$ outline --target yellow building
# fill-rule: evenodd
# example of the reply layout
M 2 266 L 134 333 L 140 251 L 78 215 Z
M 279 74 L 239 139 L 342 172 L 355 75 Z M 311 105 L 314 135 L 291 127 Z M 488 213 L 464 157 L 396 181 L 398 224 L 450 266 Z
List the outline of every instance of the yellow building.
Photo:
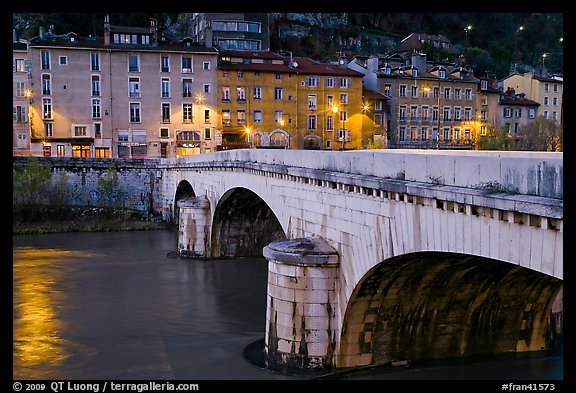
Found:
M 537 117 L 541 116 L 547 119 L 562 123 L 563 91 L 563 80 L 535 75 L 531 72 L 527 72 L 522 74 L 515 73 L 501 80 L 502 91 L 507 91 L 512 90 L 517 94 L 523 94 L 526 99 L 532 100 L 541 104 L 538 108 Z
M 268 51 L 220 51 L 218 73 L 218 102 L 222 128 L 223 147 L 240 147 L 244 144 L 254 147 L 265 148 L 317 149 L 358 149 L 365 145 L 367 137 L 363 129 L 362 73 L 347 68 L 345 64 L 320 63 L 306 57 L 287 57 Z

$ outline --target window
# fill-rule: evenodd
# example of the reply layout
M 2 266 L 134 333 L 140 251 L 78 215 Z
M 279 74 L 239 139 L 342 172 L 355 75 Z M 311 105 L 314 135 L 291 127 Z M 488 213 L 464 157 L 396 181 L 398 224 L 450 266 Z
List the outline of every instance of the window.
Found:
M 308 97 L 308 109 L 311 110 L 316 110 L 317 104 L 317 96 L 314 94 L 309 94 Z
M 514 117 L 516 118 L 520 118 L 522 114 L 522 112 L 521 108 L 514 108 Z
M 399 88 L 399 96 L 402 97 L 406 97 L 406 93 L 407 87 L 406 85 L 400 85 Z
M 170 104 L 168 103 L 162 103 L 161 109 L 162 117 L 161 119 L 162 123 L 169 123 L 170 121 L 171 115 Z
M 274 112 L 274 123 L 280 123 L 283 117 L 283 111 L 278 110 Z
M 26 72 L 26 63 L 24 59 L 14 59 L 13 68 L 13 72 Z
M 164 98 L 169 98 L 170 96 L 170 79 L 168 78 L 162 78 L 161 81 L 161 97 Z
M 51 146 L 49 145 L 44 145 L 43 148 L 43 156 L 46 157 L 50 157 L 51 155 Z
M 420 139 L 423 141 L 427 141 L 429 137 L 428 132 L 428 127 L 423 127 L 421 128 L 421 132 Z
M 311 87 L 317 87 L 319 84 L 319 77 L 315 76 L 307 76 L 306 79 L 305 84 L 306 82 L 306 86 Z
M 376 100 L 374 103 L 374 110 L 377 111 L 382 111 L 383 109 L 383 104 L 381 100 Z
M 308 130 L 316 130 L 316 119 L 317 121 L 316 115 L 312 114 L 310 115 L 308 115 Z
M 189 103 L 184 103 L 183 106 L 183 112 L 182 110 L 183 116 L 183 122 L 186 123 L 192 123 L 193 121 L 193 104 Z
M 459 107 L 455 107 L 454 110 L 454 120 L 456 121 L 460 121 L 461 119 L 461 108 Z M 469 120 L 471 119 L 467 119 L 465 120 Z
M 399 109 L 399 120 L 401 121 L 405 121 L 406 119 L 406 107 L 404 106 L 400 106 Z
M 161 68 L 161 72 L 170 72 L 169 67 L 169 57 L 167 56 L 161 56 L 160 66 Z
M 139 55 L 137 54 L 129 54 L 129 66 L 128 71 L 131 72 L 138 72 L 140 71 L 139 60 Z
M 418 96 L 418 86 L 411 86 L 411 97 L 413 98 L 417 98 Z
M 95 137 L 97 137 L 101 138 L 102 136 L 102 123 L 94 123 L 94 127 Z
M 444 70 L 439 70 L 439 78 L 444 79 L 446 78 L 446 71 Z
M 553 111 L 552 114 L 552 119 L 555 121 L 559 120 L 558 119 L 558 115 L 557 111 Z
M 487 135 L 487 126 L 483 125 L 480 128 L 480 135 L 485 136 Z
M 45 95 L 51 95 L 51 79 L 50 75 L 46 74 L 43 74 L 42 77 L 42 94 Z
M 100 77 L 97 75 L 93 75 L 91 78 L 91 91 L 92 89 L 91 95 L 94 96 L 99 96 L 101 95 L 100 86 Z
M 462 98 L 462 89 L 460 88 L 455 88 L 454 91 L 454 99 L 459 100 L 463 99 Z
M 82 136 L 87 136 L 87 127 L 84 125 L 75 125 L 74 128 L 74 135 L 75 137 Z
M 326 130 L 329 131 L 333 131 L 334 129 L 334 116 L 332 115 L 327 115 L 326 118 Z
M 246 100 L 246 87 L 242 86 L 240 86 L 236 88 L 237 103 L 238 102 L 245 102 Z
M 335 81 L 333 77 L 326 77 L 325 80 L 325 87 L 329 88 L 333 88 L 335 85 Z
M 17 122 L 27 122 L 28 118 L 26 113 L 27 107 L 18 105 L 13 107 L 13 120 Z
M 472 100 L 472 89 L 470 88 L 466 88 L 465 91 L 465 99 L 468 100 Z
M 72 147 L 72 156 L 75 157 L 89 158 L 90 156 L 90 145 L 79 145 L 73 144 Z
M 510 107 L 507 107 L 503 108 L 503 116 L 506 118 L 510 118 L 511 116 L 511 109 Z
M 558 106 L 558 97 L 553 97 L 553 106 Z
M 65 56 L 60 56 L 59 59 L 59 64 L 62 65 L 67 65 L 67 57 Z
M 535 117 L 536 112 L 534 108 L 529 108 L 528 111 L 528 115 L 529 119 L 534 119 Z
M 231 117 L 230 110 L 222 110 L 222 125 L 223 127 L 227 127 L 231 126 Z
M 45 136 L 48 137 L 52 137 L 53 135 L 53 123 L 45 123 Z
M 242 126 L 246 124 L 246 111 L 244 110 L 237 110 L 237 124 L 238 126 Z
M 472 119 L 472 108 L 468 107 L 467 106 L 464 110 L 464 120 L 466 121 L 470 121 L 475 119 Z
M 262 110 L 254 110 L 253 113 L 253 122 L 256 123 L 262 123 Z
M 101 118 L 101 103 L 100 99 L 93 99 L 92 102 L 92 118 L 97 119 Z
M 192 79 L 183 79 L 182 84 L 182 97 L 187 98 L 193 97 L 192 96 Z
M 548 83 L 544 83 L 544 91 L 547 92 L 549 91 L 549 85 Z
M 389 84 L 385 84 L 384 87 L 384 95 L 390 97 L 391 95 L 391 90 L 392 86 Z
M 429 107 L 427 106 L 423 106 L 421 109 L 421 116 L 423 121 L 428 121 L 429 119 Z
M 406 128 L 405 126 L 401 126 L 400 128 L 399 126 L 398 139 L 400 142 L 404 142 L 406 139 Z
M 383 123 L 382 120 L 382 115 L 380 114 L 374 114 L 374 122 L 376 125 L 381 127 Z
M 346 122 L 348 119 L 348 111 L 340 111 L 339 114 L 339 120 L 342 122 Z
M 211 118 L 210 111 L 209 109 L 205 109 L 204 112 L 204 122 L 205 124 L 209 124 L 211 122 Z
M 110 154 L 110 150 L 109 148 L 95 147 L 95 152 L 94 157 L 97 158 L 109 158 Z
M 275 87 L 274 92 L 274 99 L 277 100 L 283 100 L 283 89 L 280 87 Z
M 64 157 L 65 155 L 65 146 L 63 145 L 57 145 L 57 156 L 60 157 Z
M 225 102 L 230 102 L 230 87 L 228 86 L 222 86 L 221 90 L 222 92 L 222 101 Z
M 410 107 L 410 120 L 414 122 L 418 120 L 418 107 L 414 105 Z
M 210 140 L 211 138 L 211 128 L 205 128 L 204 131 L 204 139 L 206 140 Z
M 342 88 L 347 88 L 351 87 L 351 79 L 349 78 L 344 77 L 340 77 L 339 80 L 339 87 Z
M 140 114 L 140 103 L 130 103 L 129 108 L 130 108 L 129 112 L 130 118 L 130 122 L 133 123 L 138 123 L 141 121 Z
M 330 110 L 333 105 L 334 107 L 334 96 L 332 95 L 327 95 L 326 98 L 327 106 L 329 110 Z
M 129 78 L 129 97 L 133 98 L 137 98 L 140 97 L 140 82 L 139 78 Z
M 488 105 L 488 96 L 486 95 L 482 95 L 481 100 L 481 105 L 485 106 Z
M 210 67 L 210 62 L 204 61 L 203 64 L 203 70 L 208 70 L 212 69 Z
M 451 88 L 447 87 L 444 88 L 443 98 L 448 100 L 449 99 L 451 98 Z
M 92 52 L 90 55 L 91 63 L 91 70 L 94 71 L 100 71 L 100 54 L 96 52 Z
M 481 90 L 486 90 L 488 87 L 488 81 L 484 80 L 482 80 L 481 83 Z
M 181 62 L 182 68 L 182 73 L 192 73 L 192 58 L 189 56 L 182 56 Z
M 544 98 L 544 105 L 547 106 L 549 105 L 549 98 L 550 97 L 546 96 Z
M 549 119 L 549 114 L 548 110 L 544 110 L 546 111 L 543 111 L 543 116 L 545 119 Z
M 41 53 L 41 69 L 45 70 L 46 69 L 50 69 L 50 54 L 48 50 L 42 50 Z
M 238 79 L 242 79 L 244 76 L 244 75 L 243 71 L 237 71 L 237 77 Z
M 450 107 L 443 107 L 443 121 L 450 121 Z
M 275 79 L 277 80 L 281 80 L 282 78 L 282 77 L 280 73 L 276 73 L 275 75 Z
M 414 126 L 412 127 L 410 127 L 410 140 L 413 141 L 417 141 L 418 139 L 418 128 Z
M 449 141 L 450 139 L 450 129 L 449 127 L 445 127 L 443 130 L 443 137 L 445 141 Z
M 52 103 L 51 99 L 47 98 L 46 98 L 44 99 L 43 100 L 43 119 L 52 119 Z
M 169 129 L 167 128 L 160 128 L 160 138 L 168 138 L 169 136 Z
M 261 87 L 258 86 L 253 88 L 253 98 L 256 100 L 261 100 L 262 98 L 262 87 Z
M 209 84 L 204 84 L 203 87 L 203 92 L 209 94 L 211 93 L 211 85 Z

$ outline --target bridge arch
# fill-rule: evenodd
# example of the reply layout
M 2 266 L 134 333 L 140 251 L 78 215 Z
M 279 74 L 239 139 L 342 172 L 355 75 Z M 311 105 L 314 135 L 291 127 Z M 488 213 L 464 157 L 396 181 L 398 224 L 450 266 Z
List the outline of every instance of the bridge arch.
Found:
M 211 256 L 218 257 L 262 256 L 263 247 L 274 241 L 285 240 L 286 235 L 277 216 L 269 205 L 255 192 L 243 187 L 234 187 L 225 192 L 219 200 L 215 209 L 212 223 L 211 246 Z
M 183 180 L 178 183 L 175 193 L 173 201 L 175 202 L 170 207 L 172 210 L 173 214 L 170 214 L 170 217 L 173 217 L 174 222 L 178 224 L 179 216 L 178 201 L 181 200 L 196 197 L 196 193 L 192 185 L 187 180 Z
M 390 258 L 375 266 L 364 275 L 352 292 L 343 320 L 338 367 L 349 367 L 386 364 L 394 360 L 408 360 L 413 361 L 456 358 L 547 349 L 553 339 L 550 324 L 552 305 L 562 286 L 562 280 L 527 268 L 488 258 L 448 252 L 417 252 Z

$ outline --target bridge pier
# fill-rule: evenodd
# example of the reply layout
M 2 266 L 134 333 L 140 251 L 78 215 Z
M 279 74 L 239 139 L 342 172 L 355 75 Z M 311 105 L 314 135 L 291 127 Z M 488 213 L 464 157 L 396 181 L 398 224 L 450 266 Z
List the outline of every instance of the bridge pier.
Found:
M 326 372 L 334 369 L 334 351 L 338 334 L 337 319 L 337 290 L 339 271 L 339 257 L 337 251 L 321 238 L 313 237 L 274 242 L 263 248 L 263 254 L 269 260 L 266 329 L 264 354 L 266 367 L 271 370 L 292 373 L 315 371 Z
M 178 252 L 180 256 L 191 257 L 207 257 L 209 254 L 209 240 L 210 204 L 205 196 L 200 196 L 196 197 L 179 200 L 178 202 L 179 213 Z

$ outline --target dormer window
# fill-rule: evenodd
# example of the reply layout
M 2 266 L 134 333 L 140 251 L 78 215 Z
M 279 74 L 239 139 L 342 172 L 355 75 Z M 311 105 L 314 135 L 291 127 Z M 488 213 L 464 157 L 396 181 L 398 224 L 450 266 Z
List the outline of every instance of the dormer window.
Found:
M 488 81 L 484 80 L 482 80 L 481 83 L 481 88 L 482 90 L 486 90 L 488 87 Z
M 416 68 L 412 68 L 412 75 L 413 77 L 417 77 L 418 75 L 418 69 Z
M 444 79 L 446 78 L 446 71 L 444 70 L 439 70 L 439 78 Z

